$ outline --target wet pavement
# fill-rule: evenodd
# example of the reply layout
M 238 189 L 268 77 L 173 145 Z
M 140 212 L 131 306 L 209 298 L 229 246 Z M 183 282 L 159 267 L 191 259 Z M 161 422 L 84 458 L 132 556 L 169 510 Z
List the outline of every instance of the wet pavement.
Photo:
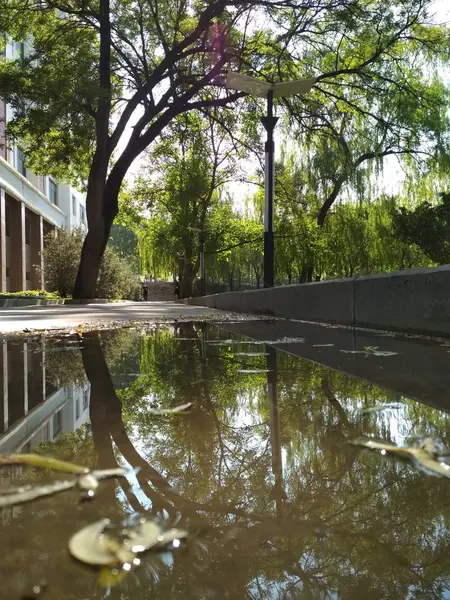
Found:
M 0 333 L 7 333 L 20 332 L 27 330 L 61 329 L 80 324 L 88 324 L 102 326 L 108 323 L 144 320 L 187 318 L 193 319 L 217 314 L 219 311 L 205 307 L 191 306 L 169 301 L 150 301 L 148 302 L 117 302 L 102 304 L 74 305 L 55 305 L 0 308 Z
M 38 337 L 2 343 L 0 376 L 0 452 L 38 452 L 92 467 L 132 466 L 140 469 L 124 478 L 104 481 L 93 501 L 82 503 L 79 489 L 0 509 L 1 562 L 0 567 L 0 597 L 10 599 L 69 600 L 112 598 L 127 600 L 228 598 L 233 599 L 450 599 L 449 479 L 437 477 L 414 464 L 349 444 L 349 440 L 362 436 L 403 444 L 416 437 L 447 438 L 449 423 L 448 377 L 449 349 L 445 341 L 409 339 L 311 325 L 264 322 L 209 324 L 192 322 L 105 331 L 43 339 Z M 113 578 L 70 557 L 67 540 L 80 528 L 105 516 L 117 520 L 136 512 L 173 523 L 190 533 L 186 545 L 141 555 L 141 564 Z M 17 466 L 0 466 L 0 487 L 47 482 L 60 476 Z M 189 412 L 170 415 L 155 414 L 155 409 L 171 408 L 192 402 Z

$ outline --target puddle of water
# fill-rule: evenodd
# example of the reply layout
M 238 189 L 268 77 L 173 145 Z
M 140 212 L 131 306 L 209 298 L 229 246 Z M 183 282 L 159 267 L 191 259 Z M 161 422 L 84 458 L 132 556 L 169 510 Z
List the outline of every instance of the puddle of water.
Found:
M 130 465 L 141 469 L 125 478 L 103 482 L 94 501 L 80 504 L 80 493 L 73 491 L 0 510 L 0 533 L 3 551 L 0 565 L 1 597 L 19 600 L 45 581 L 42 600 L 119 597 L 124 600 L 207 598 L 253 599 L 264 600 L 296 598 L 345 599 L 450 598 L 448 554 L 450 507 L 448 500 L 448 481 L 419 470 L 412 465 L 348 444 L 347 439 L 361 437 L 379 438 L 400 445 L 413 436 L 447 437 L 449 421 L 447 413 L 264 345 L 260 352 L 243 352 L 244 341 L 221 330 L 191 323 L 144 332 L 129 330 L 85 334 L 77 350 L 66 351 L 61 343 L 4 343 L 0 358 L 0 452 L 40 452 L 91 467 L 105 468 Z M 142 554 L 142 563 L 111 590 L 99 584 L 98 572 L 69 557 L 68 540 L 77 530 L 106 516 L 117 522 L 136 512 L 168 519 L 192 534 L 187 545 L 171 552 Z M 0 486 L 50 481 L 50 475 L 10 466 L 0 468 Z M 185 414 L 155 414 L 155 409 L 168 409 L 189 403 L 193 405 Z

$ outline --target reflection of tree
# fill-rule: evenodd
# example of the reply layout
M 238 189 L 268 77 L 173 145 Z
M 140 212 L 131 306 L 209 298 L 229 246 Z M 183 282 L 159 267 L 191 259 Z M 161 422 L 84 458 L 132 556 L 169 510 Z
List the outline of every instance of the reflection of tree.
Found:
M 150 576 L 152 557 L 125 581 L 118 596 L 135 600 L 215 597 L 256 599 L 321 598 L 370 599 L 441 598 L 449 584 L 449 529 L 448 482 L 414 470 L 411 465 L 398 463 L 346 444 L 347 436 L 366 435 L 394 438 L 401 431 L 445 435 L 447 418 L 433 409 L 407 401 L 395 429 L 385 413 L 362 413 L 361 408 L 398 399 L 370 385 L 266 348 L 267 357 L 238 357 L 235 347 L 207 344 L 206 366 L 197 326 L 182 323 L 175 333 L 167 329 L 137 337 L 132 361 L 138 356 L 142 375 L 126 388 L 115 390 L 116 369 L 125 374 L 124 363 L 116 358 L 109 368 L 105 350 L 106 334 L 86 333 L 83 339 L 83 360 L 91 388 L 91 437 L 85 440 L 101 466 L 112 466 L 123 459 L 140 469 L 135 488 L 120 479 L 121 493 L 109 486 L 95 502 L 85 507 L 87 520 L 132 509 L 175 516 L 191 531 L 202 529 L 205 545 L 177 555 L 174 565 L 163 568 L 155 579 Z M 148 405 L 171 407 L 186 401 L 195 403 L 189 415 L 157 416 L 149 414 Z M 34 519 L 31 532 L 40 550 L 56 543 L 44 520 Z M 60 497 L 48 504 L 51 511 L 73 511 L 73 501 Z M 250 375 L 239 372 L 242 367 L 268 369 L 268 373 Z M 58 598 L 76 597 L 65 594 L 66 587 L 61 582 Z M 91 577 L 81 568 L 74 579 Z M 76 454 L 83 456 L 82 439 L 78 440 Z M 92 597 L 80 583 L 81 597 Z M 220 333 L 210 331 L 207 338 L 220 337 Z M 54 447 L 57 455 L 68 445 Z M 267 382 L 273 387 L 268 396 Z
M 449 561 L 444 550 L 448 541 L 446 525 L 450 515 L 445 501 L 448 482 L 429 477 L 410 468 L 346 445 L 346 436 L 359 433 L 382 435 L 386 424 L 377 413 L 367 415 L 355 409 L 355 401 L 368 406 L 379 401 L 380 391 L 358 381 L 353 386 L 339 375 L 281 355 L 278 360 L 280 425 L 279 436 L 269 435 L 270 412 L 263 401 L 264 389 L 260 377 L 242 377 L 228 347 L 211 346 L 205 371 L 195 328 L 190 324 L 181 337 L 191 337 L 193 341 L 147 337 L 140 366 L 145 364 L 146 390 L 142 397 L 125 392 L 122 413 L 113 407 L 109 412 L 111 438 L 129 463 L 143 467 L 138 481 L 149 499 L 172 514 L 180 512 L 191 525 L 213 526 L 201 567 L 192 556 L 177 566 L 168 579 L 161 578 L 151 591 L 154 598 L 190 596 L 197 597 L 205 590 L 215 590 L 221 597 L 278 598 L 298 597 L 323 598 L 333 591 L 346 598 L 406 598 L 411 585 L 417 596 L 439 598 Z M 196 404 L 191 414 L 173 418 L 147 416 L 144 403 L 151 401 L 167 407 L 188 400 Z M 287 497 L 280 522 L 278 502 L 274 502 L 270 471 L 281 477 L 280 446 L 285 452 L 283 477 Z M 419 420 L 411 404 L 411 427 L 437 414 L 426 408 Z M 255 421 L 250 425 L 238 422 L 247 408 Z M 266 365 L 275 371 L 270 352 Z M 139 454 L 133 447 L 133 440 L 139 440 Z M 442 424 L 437 417 L 437 434 Z M 272 468 L 269 451 L 272 446 Z

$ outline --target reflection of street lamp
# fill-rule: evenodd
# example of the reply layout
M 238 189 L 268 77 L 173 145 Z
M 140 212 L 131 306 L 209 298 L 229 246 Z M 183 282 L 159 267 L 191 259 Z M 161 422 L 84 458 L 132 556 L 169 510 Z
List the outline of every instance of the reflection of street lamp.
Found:
M 197 228 L 188 226 L 187 229 L 193 231 L 199 232 L 199 241 L 200 263 L 200 295 L 203 296 L 205 295 L 205 271 L 204 248 L 204 229 Z
M 261 119 L 267 133 L 267 140 L 265 146 L 265 207 L 264 230 L 264 287 L 274 287 L 274 245 L 273 222 L 274 170 L 274 150 L 273 131 L 278 118 L 273 116 L 273 99 L 293 95 L 300 95 L 309 92 L 317 80 L 314 78 L 304 79 L 273 84 L 250 76 L 232 72 L 228 72 L 226 86 L 231 89 L 242 91 L 258 97 L 267 97 L 267 116 Z
M 271 444 L 272 462 L 272 470 L 274 477 L 274 486 L 270 496 L 275 500 L 276 506 L 277 516 L 280 520 L 282 516 L 283 501 L 287 499 L 286 493 L 283 488 L 283 470 L 281 440 L 279 407 L 277 389 L 277 350 L 271 346 L 267 345 L 265 347 L 267 358 L 266 362 L 267 366 L 267 392 L 269 407 Z

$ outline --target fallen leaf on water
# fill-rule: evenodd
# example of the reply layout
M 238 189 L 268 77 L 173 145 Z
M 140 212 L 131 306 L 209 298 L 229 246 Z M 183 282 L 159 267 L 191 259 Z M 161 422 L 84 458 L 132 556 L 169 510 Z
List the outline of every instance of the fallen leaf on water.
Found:
M 22 489 L 16 489 L 11 493 L 3 493 L 0 497 L 0 508 L 23 503 L 45 496 L 52 495 L 72 488 L 77 485 L 77 479 L 62 481 L 57 481 L 49 484 L 38 486 L 26 486 Z
M 166 409 L 157 409 L 149 408 L 148 410 L 150 414 L 162 415 L 182 413 L 186 411 L 193 406 L 193 402 L 190 402 L 185 404 L 178 406 L 174 408 Z
M 77 334 L 80 339 L 83 337 L 83 328 L 82 324 L 79 324 L 77 328 Z
M 262 352 L 261 353 L 257 352 L 237 352 L 236 351 L 235 356 L 246 356 L 250 357 L 267 356 L 270 354 Z
M 398 352 L 384 351 L 382 351 L 378 350 L 378 347 L 369 346 L 365 346 L 367 347 L 364 347 L 364 351 L 369 355 L 380 356 L 393 356 L 398 354 Z
M 133 560 L 134 555 L 131 551 L 127 550 L 117 541 L 104 533 L 106 526 L 110 523 L 109 519 L 103 519 L 85 527 L 76 533 L 69 541 L 69 549 L 71 554 L 79 560 L 88 564 L 97 565 L 107 565 L 122 562 L 127 562 Z
M 104 566 L 123 563 L 132 564 L 138 554 L 153 548 L 161 548 L 173 542 L 175 548 L 180 545 L 180 540 L 188 536 L 186 531 L 175 528 L 165 530 L 161 524 L 144 518 L 140 518 L 131 523 L 126 521 L 116 527 L 109 519 L 102 519 L 83 528 L 73 535 L 69 542 L 69 549 L 72 555 L 77 559 L 88 564 Z
M 123 476 L 129 473 L 137 473 L 139 470 L 139 468 L 127 469 L 118 467 L 116 468 L 101 470 L 96 470 L 92 471 L 92 473 L 96 479 L 100 480 L 112 477 L 118 477 Z
M 100 570 L 97 580 L 98 586 L 105 588 L 112 588 L 119 584 L 122 580 L 128 576 L 129 571 L 123 568 L 120 569 L 116 567 L 111 568 L 111 566 L 103 566 Z
M 330 344 L 314 344 L 313 347 L 332 347 L 336 344 L 328 343 Z
M 240 369 L 236 372 L 246 374 L 251 374 L 266 373 L 271 371 L 268 369 Z
M 400 403 L 387 403 L 385 404 L 377 405 L 361 409 L 362 414 L 363 413 L 378 412 L 385 410 L 392 409 L 399 409 L 404 408 L 405 405 L 404 405 Z
M 23 464 L 32 467 L 61 471 L 69 473 L 81 474 L 90 472 L 88 468 L 65 461 L 36 454 L 0 454 L 0 465 Z
M 379 450 L 382 455 L 391 454 L 403 457 L 409 459 L 414 463 L 428 471 L 450 479 L 450 465 L 442 461 L 427 449 L 430 445 L 431 438 L 425 438 L 419 447 L 403 446 L 398 446 L 389 442 L 379 441 L 370 438 L 360 437 L 352 440 L 348 440 L 351 444 L 368 448 L 374 450 Z
M 85 467 L 47 457 L 36 455 L 20 454 L 16 455 L 0 455 L 0 464 L 24 464 L 28 466 L 69 472 L 78 476 L 68 480 L 58 481 L 42 485 L 29 485 L 4 488 L 0 489 L 0 508 L 32 501 L 41 497 L 53 495 L 73 488 L 78 486 L 83 491 L 87 491 L 87 498 L 93 498 L 101 480 L 111 477 L 122 476 L 131 471 L 123 468 L 117 468 L 104 470 L 92 471 Z
M 364 354 L 366 358 L 369 356 L 375 356 L 382 357 L 398 355 L 398 352 L 384 351 L 378 350 L 378 347 L 367 346 L 362 350 L 340 350 L 340 352 L 348 354 Z

